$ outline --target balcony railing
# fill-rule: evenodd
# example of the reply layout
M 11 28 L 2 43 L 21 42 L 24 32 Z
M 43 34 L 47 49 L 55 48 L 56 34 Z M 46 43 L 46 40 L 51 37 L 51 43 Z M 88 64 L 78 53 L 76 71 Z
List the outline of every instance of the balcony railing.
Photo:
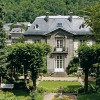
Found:
M 54 52 L 67 52 L 68 54 L 68 48 L 64 47 L 60 48 L 56 47 L 54 47 Z

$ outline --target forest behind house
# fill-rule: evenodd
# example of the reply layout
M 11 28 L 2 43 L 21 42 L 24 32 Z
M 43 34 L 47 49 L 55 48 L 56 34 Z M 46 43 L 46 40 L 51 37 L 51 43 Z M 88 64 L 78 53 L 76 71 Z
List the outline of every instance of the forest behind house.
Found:
M 86 7 L 91 5 L 95 5 L 98 2 L 100 2 L 100 0 L 1 0 L 0 2 L 3 3 L 4 3 L 4 5 L 6 13 L 5 19 L 5 23 L 21 22 L 33 22 L 36 17 L 38 16 L 42 16 L 46 14 L 46 12 L 49 12 L 51 16 L 52 15 L 67 15 L 70 13 L 68 12 L 73 12 L 74 15 L 79 15 L 79 13 L 80 15 L 79 10 L 81 10 Z

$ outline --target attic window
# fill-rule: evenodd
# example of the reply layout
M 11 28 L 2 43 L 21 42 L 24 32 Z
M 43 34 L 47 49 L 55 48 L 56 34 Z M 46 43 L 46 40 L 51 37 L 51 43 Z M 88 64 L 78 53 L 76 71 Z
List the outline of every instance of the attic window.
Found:
M 57 27 L 62 27 L 62 23 L 57 23 Z
M 34 27 L 35 30 L 39 30 L 39 25 L 37 23 Z

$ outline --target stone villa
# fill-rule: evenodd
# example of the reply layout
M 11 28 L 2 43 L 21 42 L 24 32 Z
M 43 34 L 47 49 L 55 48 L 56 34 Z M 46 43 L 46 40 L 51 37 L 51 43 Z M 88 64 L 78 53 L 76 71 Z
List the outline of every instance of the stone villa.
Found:
M 68 65 L 70 61 L 71 59 L 72 61 L 73 56 L 77 56 L 77 53 L 75 52 L 77 49 L 80 42 L 82 42 L 86 41 L 88 43 L 86 44 L 92 45 L 94 42 L 94 40 L 95 39 L 86 37 L 87 34 L 93 34 L 90 31 L 89 27 L 81 27 L 81 26 L 84 21 L 85 17 L 74 16 L 71 14 L 67 16 L 63 16 L 59 15 L 55 16 L 50 16 L 48 12 L 47 12 L 45 16 L 36 17 L 36 18 L 32 24 L 28 29 L 28 30 L 23 33 L 25 37 L 25 42 L 29 42 L 33 43 L 40 42 L 45 42 L 51 45 L 52 49 L 52 50 L 51 54 L 47 56 L 47 69 L 49 73 L 60 72 L 65 72 Z

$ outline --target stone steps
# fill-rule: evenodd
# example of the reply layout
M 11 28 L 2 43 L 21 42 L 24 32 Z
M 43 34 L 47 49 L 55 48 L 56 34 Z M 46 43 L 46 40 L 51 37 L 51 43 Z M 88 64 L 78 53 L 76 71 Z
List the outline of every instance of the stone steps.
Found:
M 65 72 L 55 72 L 50 76 L 53 77 L 67 77 L 67 73 Z

